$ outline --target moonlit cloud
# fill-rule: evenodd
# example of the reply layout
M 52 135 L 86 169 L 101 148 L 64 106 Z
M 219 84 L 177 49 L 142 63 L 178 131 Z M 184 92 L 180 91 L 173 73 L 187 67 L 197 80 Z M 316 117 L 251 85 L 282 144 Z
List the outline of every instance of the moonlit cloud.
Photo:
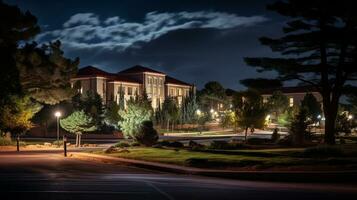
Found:
M 160 37 L 172 31 L 183 29 L 202 29 L 206 28 L 219 29 L 227 29 L 239 27 L 253 26 L 259 23 L 269 20 L 262 16 L 239 16 L 224 12 L 218 12 L 198 11 L 196 12 L 179 12 L 173 13 L 163 12 L 165 13 L 151 12 L 146 14 L 143 22 L 131 22 L 116 16 L 110 17 L 103 20 L 97 15 L 93 13 L 79 13 L 71 16 L 69 20 L 64 23 L 61 29 L 53 30 L 42 33 L 36 39 L 41 42 L 59 39 L 67 47 L 74 49 L 84 49 L 111 50 L 122 51 L 130 47 L 140 48 L 140 44 L 147 43 Z

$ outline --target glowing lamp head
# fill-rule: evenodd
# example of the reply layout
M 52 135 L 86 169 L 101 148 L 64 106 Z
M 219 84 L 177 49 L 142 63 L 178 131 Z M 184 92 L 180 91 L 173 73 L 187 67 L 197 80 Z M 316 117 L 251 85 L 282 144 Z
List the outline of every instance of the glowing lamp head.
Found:
M 196 113 L 197 115 L 201 115 L 201 111 L 198 109 L 197 108 Z
M 353 115 L 348 115 L 348 120 L 349 120 L 353 119 Z
M 62 112 L 56 111 L 54 115 L 57 117 L 61 117 L 61 113 Z

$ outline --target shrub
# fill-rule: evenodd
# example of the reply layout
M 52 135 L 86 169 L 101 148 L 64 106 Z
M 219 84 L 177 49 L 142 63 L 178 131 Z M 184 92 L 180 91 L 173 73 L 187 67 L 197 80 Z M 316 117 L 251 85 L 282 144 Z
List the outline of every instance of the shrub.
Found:
M 185 165 L 188 166 L 193 166 L 197 167 L 202 166 L 207 166 L 208 163 L 208 159 L 202 158 L 190 158 L 185 160 Z
M 183 143 L 176 141 L 171 142 L 166 140 L 164 140 L 158 143 L 159 145 L 167 147 L 180 148 L 184 147 Z
M 205 146 L 196 142 L 192 140 L 190 140 L 188 144 L 188 146 L 192 149 L 190 150 L 195 150 L 193 151 L 198 150 L 202 150 Z
M 172 142 L 171 142 L 169 146 L 171 147 L 180 148 L 184 147 L 183 143 L 176 141 Z
M 260 145 L 265 144 L 270 142 L 270 141 L 269 139 L 259 138 L 249 138 L 248 140 L 248 144 L 255 145 Z
M 215 140 L 211 142 L 209 148 L 212 149 L 232 149 L 232 146 L 226 141 L 217 141 Z
M 63 145 L 63 141 L 61 140 L 57 141 L 52 142 L 52 145 L 57 146 L 57 145 L 62 146 Z
M 153 124 L 152 121 L 143 121 L 139 129 L 139 133 L 135 135 L 134 134 L 134 139 L 141 144 L 145 145 L 146 146 L 151 146 L 155 144 L 158 140 L 158 135 L 157 131 L 153 128 Z
M 162 140 L 164 141 L 159 142 L 160 145 L 165 146 L 170 146 L 170 142 L 166 140 Z
M 339 156 L 343 155 L 343 152 L 341 148 L 334 146 L 323 145 L 314 147 L 306 148 L 303 153 L 304 156 L 313 157 L 326 157 L 335 156 Z
M 12 144 L 11 138 L 5 137 L 0 137 L 0 146 L 7 146 Z
M 108 148 L 104 150 L 104 153 L 109 154 L 107 153 L 112 153 L 117 151 L 117 148 L 113 146 L 112 146 L 108 147 Z
M 140 146 L 140 143 L 139 143 L 135 141 L 133 142 L 131 142 L 130 145 L 131 146 L 133 147 Z
M 271 141 L 274 143 L 278 142 L 279 138 L 280 140 L 280 134 L 279 136 L 278 130 L 276 127 L 273 132 L 271 137 Z
M 119 141 L 121 142 L 118 142 L 113 146 L 119 148 L 124 148 L 132 146 L 128 143 L 124 141 Z

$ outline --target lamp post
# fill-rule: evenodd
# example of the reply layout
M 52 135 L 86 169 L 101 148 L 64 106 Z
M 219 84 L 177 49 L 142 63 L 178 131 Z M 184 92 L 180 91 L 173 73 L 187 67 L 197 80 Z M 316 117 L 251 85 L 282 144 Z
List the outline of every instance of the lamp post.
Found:
M 57 144 L 59 147 L 59 119 L 61 116 L 61 112 L 60 111 L 56 111 L 55 114 L 55 115 L 57 122 Z

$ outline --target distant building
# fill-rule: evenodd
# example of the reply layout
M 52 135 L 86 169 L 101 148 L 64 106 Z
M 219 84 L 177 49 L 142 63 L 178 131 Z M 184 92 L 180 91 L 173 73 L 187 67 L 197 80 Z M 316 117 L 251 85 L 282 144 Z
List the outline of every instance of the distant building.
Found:
M 289 102 L 289 106 L 292 107 L 295 105 L 300 105 L 302 101 L 307 93 L 311 93 L 316 99 L 318 102 L 322 103 L 322 97 L 319 92 L 317 92 L 316 88 L 309 86 L 298 86 L 296 87 L 283 87 L 265 90 L 266 91 L 262 91 L 261 95 L 262 95 L 264 103 L 268 101 L 269 97 L 276 91 L 280 91 L 281 92 L 286 96 L 288 97 Z
M 195 89 L 193 85 L 176 79 L 158 71 L 138 65 L 124 70 L 117 73 L 109 73 L 92 66 L 88 66 L 80 69 L 76 77 L 71 80 L 72 88 L 75 84 L 79 84 L 79 92 L 84 94 L 88 91 L 97 92 L 102 97 L 104 105 L 112 101 L 119 102 L 120 98 L 120 89 L 123 91 L 125 102 L 135 96 L 144 94 L 144 90 L 151 101 L 153 108 L 157 108 L 160 104 L 164 102 L 165 98 L 171 97 L 175 99 L 179 105 L 181 105 L 183 98 L 189 95 L 190 89 Z

